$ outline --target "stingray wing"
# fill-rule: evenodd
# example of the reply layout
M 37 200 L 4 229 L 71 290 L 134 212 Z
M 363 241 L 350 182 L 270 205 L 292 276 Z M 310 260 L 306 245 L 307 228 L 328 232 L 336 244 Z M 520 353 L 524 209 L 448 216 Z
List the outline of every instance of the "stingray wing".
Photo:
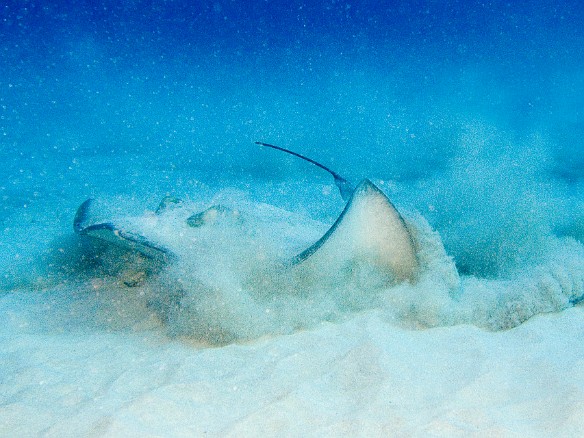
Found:
M 307 264 L 323 267 L 342 267 L 352 260 L 359 260 L 372 265 L 391 276 L 395 281 L 414 281 L 418 270 L 418 262 L 412 237 L 403 218 L 385 194 L 369 180 L 365 179 L 357 186 L 342 213 L 323 237 L 292 260 L 292 264 L 301 266 Z
M 73 225 L 74 231 L 80 235 L 84 235 L 110 243 L 132 251 L 136 251 L 146 256 L 146 257 L 160 261 L 167 261 L 173 255 L 169 250 L 153 243 L 143 236 L 138 233 L 125 229 L 121 226 L 117 225 L 113 222 L 100 222 L 94 220 L 95 216 L 92 208 L 94 203 L 92 199 L 88 199 L 81 204 L 76 213 Z

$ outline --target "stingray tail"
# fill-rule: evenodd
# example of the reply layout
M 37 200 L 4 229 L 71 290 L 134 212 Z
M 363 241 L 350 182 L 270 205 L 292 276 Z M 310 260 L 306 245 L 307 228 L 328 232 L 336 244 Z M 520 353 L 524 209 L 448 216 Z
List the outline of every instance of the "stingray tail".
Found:
M 339 190 L 342 198 L 344 201 L 348 201 L 355 189 L 354 185 L 334 171 L 323 165 L 311 159 L 300 154 L 284 148 L 270 144 L 264 143 L 259 141 L 254 143 L 256 144 L 278 150 L 282 151 L 302 159 L 309 162 L 326 171 L 332 175 L 334 179 L 335 183 Z

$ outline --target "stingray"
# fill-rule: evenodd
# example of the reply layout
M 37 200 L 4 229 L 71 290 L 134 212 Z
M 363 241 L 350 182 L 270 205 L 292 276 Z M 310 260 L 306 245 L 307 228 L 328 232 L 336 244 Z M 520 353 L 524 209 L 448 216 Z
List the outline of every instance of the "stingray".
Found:
M 370 179 L 364 179 L 355 185 L 334 171 L 316 161 L 285 148 L 257 141 L 258 145 L 288 153 L 321 168 L 332 176 L 345 205 L 339 216 L 322 236 L 304 249 L 296 252 L 279 256 L 280 260 L 266 260 L 264 263 L 278 265 L 275 275 L 284 278 L 292 276 L 311 276 L 316 283 L 332 276 L 354 272 L 359 269 L 380 274 L 386 283 L 414 282 L 418 276 L 419 266 L 414 240 L 402 216 L 387 196 Z M 80 204 L 72 226 L 77 234 L 115 246 L 140 255 L 162 266 L 168 265 L 188 255 L 184 250 L 187 240 L 186 235 L 192 235 L 188 244 L 204 254 L 206 245 L 218 245 L 229 246 L 229 241 L 238 241 L 228 231 L 247 226 L 245 216 L 236 208 L 217 203 L 195 212 L 188 211 L 180 200 L 166 196 L 151 217 L 138 220 L 130 218 L 102 219 L 108 212 L 100 211 L 96 201 L 91 198 Z

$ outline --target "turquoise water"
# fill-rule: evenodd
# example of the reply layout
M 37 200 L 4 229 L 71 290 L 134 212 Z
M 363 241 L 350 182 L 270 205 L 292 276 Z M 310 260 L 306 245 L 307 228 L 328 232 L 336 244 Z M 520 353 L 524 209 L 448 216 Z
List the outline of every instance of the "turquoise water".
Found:
M 307 178 L 307 168 L 256 151 L 251 142 L 260 140 L 295 148 L 356 179 L 366 176 L 395 181 L 406 188 L 392 197 L 420 211 L 442 233 L 446 246 L 465 272 L 493 277 L 513 266 L 512 253 L 530 252 L 537 235 L 551 230 L 582 239 L 582 196 L 581 111 L 583 101 L 581 9 L 576 2 L 530 4 L 409 2 L 400 6 L 376 6 L 376 2 L 304 4 L 217 2 L 206 5 L 174 2 L 91 3 L 10 3 L 2 8 L 2 95 L 3 218 L 65 191 L 63 202 L 70 209 L 87 195 L 132 191 L 131 186 L 145 187 L 150 170 L 166 171 L 167 181 L 149 191 L 174 191 L 182 182 L 173 177 L 173 170 L 188 170 L 193 177 L 229 181 L 243 176 L 266 181 Z M 124 164 L 113 175 L 74 181 L 67 176 L 99 155 L 105 159 L 100 168 Z

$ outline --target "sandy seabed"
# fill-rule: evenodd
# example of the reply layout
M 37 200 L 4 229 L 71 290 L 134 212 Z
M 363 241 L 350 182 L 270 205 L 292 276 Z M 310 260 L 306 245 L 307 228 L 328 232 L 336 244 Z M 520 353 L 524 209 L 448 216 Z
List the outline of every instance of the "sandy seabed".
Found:
M 17 292 L 5 294 L 0 301 L 4 321 L 0 329 L 1 345 L 0 436 L 15 436 L 411 436 L 579 436 L 584 430 L 584 345 L 584 312 L 580 306 L 557 313 L 540 315 L 509 331 L 491 332 L 467 325 L 418 330 L 401 329 L 384 321 L 377 311 L 365 311 L 339 323 L 322 323 L 318 327 L 288 335 L 267 337 L 247 343 L 210 348 L 163 336 L 153 321 L 138 321 L 131 315 L 120 315 L 126 322 L 111 330 L 112 316 L 102 311 L 93 313 L 93 319 L 85 317 L 90 301 L 83 300 L 83 310 L 68 298 L 72 290 L 52 290 L 43 292 Z

